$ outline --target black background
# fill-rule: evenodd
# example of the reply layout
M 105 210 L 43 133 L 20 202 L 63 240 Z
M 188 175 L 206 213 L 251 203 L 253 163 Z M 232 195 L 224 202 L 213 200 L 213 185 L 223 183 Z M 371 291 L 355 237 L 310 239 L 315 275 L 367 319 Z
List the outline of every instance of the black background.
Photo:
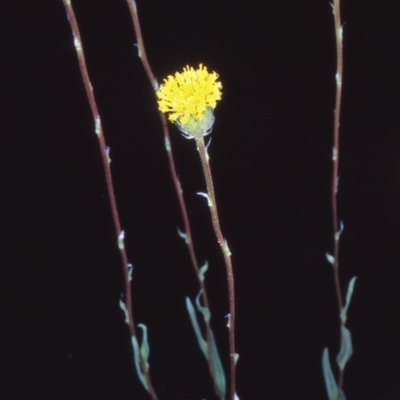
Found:
M 159 81 L 188 65 L 197 67 L 200 62 L 220 75 L 224 96 L 215 111 L 216 120 L 209 150 L 223 232 L 233 253 L 237 303 L 238 394 L 241 400 L 305 398 L 326 399 L 321 367 L 322 348 L 329 346 L 332 361 L 338 352 L 339 329 L 332 271 L 323 254 L 333 251 L 330 197 L 332 136 L 335 87 L 335 45 L 332 9 L 328 1 L 232 2 L 212 1 L 137 1 L 148 57 Z M 0 388 L 1 399 L 148 399 L 133 370 L 129 334 L 118 304 L 123 288 L 122 272 L 110 211 L 94 124 L 80 75 L 72 37 L 62 1 L 6 1 L 1 10 L 2 182 L 2 279 L 1 358 L 4 363 Z M 88 67 L 111 155 L 114 183 L 129 259 L 134 264 L 133 301 L 135 321 L 149 326 L 151 372 L 160 400 L 210 400 L 214 398 L 205 362 L 197 345 L 185 308 L 185 296 L 196 297 L 198 288 L 184 242 L 176 234 L 182 223 L 170 176 L 155 97 L 134 46 L 136 41 L 126 1 L 79 0 L 73 2 L 81 32 Z M 344 24 L 344 67 L 340 154 L 339 215 L 345 226 L 341 239 L 339 272 L 344 293 L 352 276 L 358 276 L 348 321 L 354 343 L 354 353 L 345 371 L 345 392 L 348 399 L 400 399 L 399 247 L 400 241 L 400 150 L 398 33 L 399 7 L 397 1 L 345 1 L 341 4 Z M 214 329 L 225 366 L 227 359 L 227 288 L 222 256 L 215 241 L 205 199 L 195 194 L 206 189 L 194 141 L 184 139 L 171 124 L 172 145 L 191 221 L 199 262 L 210 261 L 206 280 L 212 307 Z

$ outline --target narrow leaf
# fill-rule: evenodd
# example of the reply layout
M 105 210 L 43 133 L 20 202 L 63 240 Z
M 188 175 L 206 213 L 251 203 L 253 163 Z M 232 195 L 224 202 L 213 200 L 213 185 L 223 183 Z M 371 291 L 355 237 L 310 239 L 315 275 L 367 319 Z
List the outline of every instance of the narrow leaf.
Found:
M 189 244 L 190 241 L 189 240 L 188 236 L 178 228 L 177 227 L 178 235 L 187 243 L 185 244 Z
M 347 362 L 353 354 L 353 350 L 351 334 L 349 330 L 345 327 L 343 326 L 341 327 L 342 341 L 342 345 L 339 353 L 337 356 L 336 360 L 339 367 L 342 371 L 343 371 Z
M 226 394 L 226 379 L 216 344 L 214 334 L 210 328 L 210 338 L 211 356 L 214 367 L 214 388 L 217 395 L 219 397 L 225 398 Z M 198 322 L 195 310 L 190 299 L 186 297 L 186 305 L 199 345 L 206 359 L 208 359 L 208 343 L 204 340 Z M 202 291 L 200 291 L 196 299 L 196 305 L 198 309 L 202 314 L 204 319 L 210 318 L 211 316 L 209 309 L 201 306 L 199 301 Z
M 336 400 L 337 398 L 338 389 L 337 384 L 332 371 L 331 368 L 329 357 L 328 349 L 326 347 L 323 352 L 322 361 L 322 367 L 325 383 L 328 396 L 329 400 Z
M 147 335 L 147 329 L 146 325 L 142 324 L 138 324 L 138 328 L 139 326 L 141 328 L 143 332 L 143 336 L 142 341 L 140 347 L 140 352 L 142 357 L 145 362 L 146 366 L 146 368 L 149 368 L 148 359 L 150 350 L 149 347 Z
M 120 249 L 124 249 L 124 242 L 125 234 L 123 230 L 120 233 L 120 234 L 118 238 L 118 246 Z
M 141 382 L 147 391 L 150 392 L 146 377 L 143 372 L 141 368 L 139 356 L 139 346 L 137 340 L 135 336 L 131 336 L 133 351 L 134 359 L 134 363 L 136 371 Z
M 222 398 L 225 398 L 226 394 L 226 380 L 224 371 L 222 365 L 218 350 L 216 344 L 214 335 L 212 330 L 210 330 L 211 354 L 213 364 L 215 368 L 214 375 L 215 377 L 214 382 L 216 386 L 215 390 L 217 395 L 222 395 Z
M 208 348 L 207 342 L 204 339 L 201 332 L 197 319 L 196 313 L 191 301 L 187 296 L 186 301 L 186 305 L 189 316 L 198 341 L 199 346 L 205 357 L 207 358 Z
M 206 260 L 204 264 L 200 269 L 199 272 L 199 279 L 202 281 L 204 281 L 206 271 L 208 270 L 208 263 Z
M 346 297 L 346 303 L 340 314 L 341 321 L 342 320 L 345 324 L 347 317 L 347 313 L 348 307 L 349 307 L 353 292 L 356 279 L 357 279 L 357 277 L 353 277 L 350 281 L 349 283 L 347 292 Z
M 201 306 L 200 302 L 200 298 L 203 291 L 201 289 L 200 291 L 196 298 L 196 304 L 198 311 L 202 313 L 205 320 L 208 321 L 210 320 L 211 316 L 210 310 L 206 307 Z
M 128 277 L 129 281 L 132 281 L 133 269 L 133 265 L 130 263 L 128 263 Z
M 125 304 L 121 299 L 119 302 L 120 309 L 121 308 L 123 310 L 125 317 L 125 322 L 128 323 L 129 323 L 129 314 L 127 308 Z
M 209 207 L 212 207 L 212 203 L 210 198 L 207 193 L 201 192 L 197 192 L 197 195 L 201 196 L 207 199 Z
M 327 253 L 325 254 L 326 258 L 331 265 L 333 266 L 335 261 L 335 259 L 331 254 Z

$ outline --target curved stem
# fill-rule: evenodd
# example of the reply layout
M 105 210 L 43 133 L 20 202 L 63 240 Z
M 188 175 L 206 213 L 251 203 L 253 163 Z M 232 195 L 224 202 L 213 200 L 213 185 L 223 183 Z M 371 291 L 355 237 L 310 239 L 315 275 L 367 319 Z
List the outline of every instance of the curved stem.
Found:
M 83 82 L 93 116 L 95 125 L 95 131 L 99 141 L 99 145 L 104 169 L 108 194 L 109 198 L 114 226 L 118 242 L 123 272 L 125 291 L 125 303 L 128 316 L 127 321 L 131 337 L 137 337 L 136 333 L 132 310 L 131 291 L 128 262 L 123 240 L 123 232 L 121 228 L 113 185 L 109 158 L 100 117 L 98 110 L 89 76 L 83 51 L 82 43 L 78 25 L 72 5 L 70 0 L 63 0 L 63 1 L 74 38 L 74 43 L 76 50 Z M 153 388 L 148 368 L 144 359 L 139 355 L 142 370 L 146 378 L 149 389 L 149 394 L 153 400 L 159 400 Z
M 160 111 L 160 116 L 163 130 L 165 146 L 167 153 L 170 171 L 182 216 L 184 227 L 185 240 L 188 250 L 192 265 L 196 274 L 202 295 L 204 306 L 209 309 L 209 301 L 204 280 L 199 277 L 199 267 L 194 248 L 189 220 L 181 186 L 177 174 L 172 150 L 167 120 L 165 114 Z M 127 0 L 127 2 L 133 23 L 138 47 L 138 54 L 142 61 L 145 70 L 155 93 L 157 92 L 159 85 L 154 75 L 147 57 L 142 34 L 135 0 Z M 204 319 L 205 324 L 206 338 L 208 344 L 207 348 L 208 354 L 207 361 L 210 374 L 214 382 L 214 385 L 220 399 L 223 400 L 223 396 L 219 391 L 216 383 L 215 368 L 211 352 L 211 325 L 209 320 Z
M 230 399 L 234 400 L 236 391 L 236 373 L 235 368 L 237 355 L 235 349 L 235 305 L 234 278 L 231 257 L 231 253 L 221 231 L 213 182 L 211 171 L 209 163 L 209 158 L 203 136 L 195 138 L 197 147 L 200 157 L 207 187 L 208 197 L 208 202 L 210 210 L 212 222 L 215 234 L 222 251 L 224 258 L 226 269 L 228 283 L 229 299 L 229 310 L 230 312 L 228 321 L 229 335 L 230 363 Z

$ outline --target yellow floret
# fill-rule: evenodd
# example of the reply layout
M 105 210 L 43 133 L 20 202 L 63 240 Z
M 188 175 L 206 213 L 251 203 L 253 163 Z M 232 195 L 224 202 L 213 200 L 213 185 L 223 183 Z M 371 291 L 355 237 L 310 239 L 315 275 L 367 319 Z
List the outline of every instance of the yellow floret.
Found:
M 169 120 L 178 123 L 182 126 L 188 125 L 189 120 L 201 121 L 206 114 L 208 114 L 208 110 L 216 108 L 216 102 L 221 99 L 221 92 L 222 84 L 217 80 L 218 76 L 215 72 L 209 73 L 206 68 L 201 63 L 198 69 L 194 71 L 193 67 L 186 66 L 182 73 L 177 72 L 174 76 L 168 76 L 158 90 L 157 93 L 159 108 L 163 113 L 169 113 Z

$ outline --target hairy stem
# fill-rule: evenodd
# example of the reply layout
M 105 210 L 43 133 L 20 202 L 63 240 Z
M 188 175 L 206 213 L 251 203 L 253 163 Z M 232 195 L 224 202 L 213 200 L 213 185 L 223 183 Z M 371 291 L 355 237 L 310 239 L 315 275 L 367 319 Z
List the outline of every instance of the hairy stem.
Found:
M 99 145 L 104 169 L 109 200 L 120 254 L 123 271 L 125 291 L 125 303 L 128 316 L 127 321 L 131 337 L 137 337 L 134 322 L 132 308 L 130 279 L 129 278 L 129 268 L 126 251 L 123 242 L 123 232 L 121 228 L 112 180 L 110 165 L 110 161 L 104 136 L 100 117 L 95 99 L 86 64 L 79 28 L 72 5 L 70 0 L 63 0 L 63 1 L 74 38 L 74 43 L 76 50 L 83 82 L 93 116 L 95 125 L 95 131 L 99 141 Z M 146 378 L 149 389 L 149 394 L 153 400 L 159 400 L 153 388 L 148 368 L 145 361 L 139 353 L 142 370 Z
M 181 186 L 177 174 L 172 150 L 167 120 L 165 114 L 160 111 L 160 116 L 163 130 L 165 146 L 167 153 L 170 171 L 180 208 L 184 226 L 185 241 L 187 246 L 193 268 L 194 268 L 202 294 L 204 306 L 209 309 L 209 304 L 208 297 L 204 280 L 199 277 L 199 267 L 194 248 L 189 220 Z M 142 61 L 145 70 L 155 93 L 157 92 L 159 86 L 148 60 L 144 44 L 135 0 L 127 0 L 127 2 L 133 23 L 137 42 L 138 54 Z M 223 395 L 218 390 L 218 385 L 216 385 L 215 368 L 211 352 L 211 325 L 209 320 L 204 319 L 205 325 L 208 354 L 207 360 L 210 373 L 219 398 L 223 400 Z
M 236 373 L 235 369 L 237 356 L 235 349 L 235 305 L 234 278 L 231 257 L 231 253 L 221 231 L 213 182 L 211 171 L 209 163 L 209 158 L 203 135 L 195 139 L 200 157 L 206 183 L 208 195 L 208 202 L 210 210 L 212 222 L 215 234 L 222 251 L 225 263 L 228 283 L 229 301 L 229 310 L 230 312 L 228 321 L 229 335 L 230 365 L 230 399 L 234 400 L 236 391 Z

